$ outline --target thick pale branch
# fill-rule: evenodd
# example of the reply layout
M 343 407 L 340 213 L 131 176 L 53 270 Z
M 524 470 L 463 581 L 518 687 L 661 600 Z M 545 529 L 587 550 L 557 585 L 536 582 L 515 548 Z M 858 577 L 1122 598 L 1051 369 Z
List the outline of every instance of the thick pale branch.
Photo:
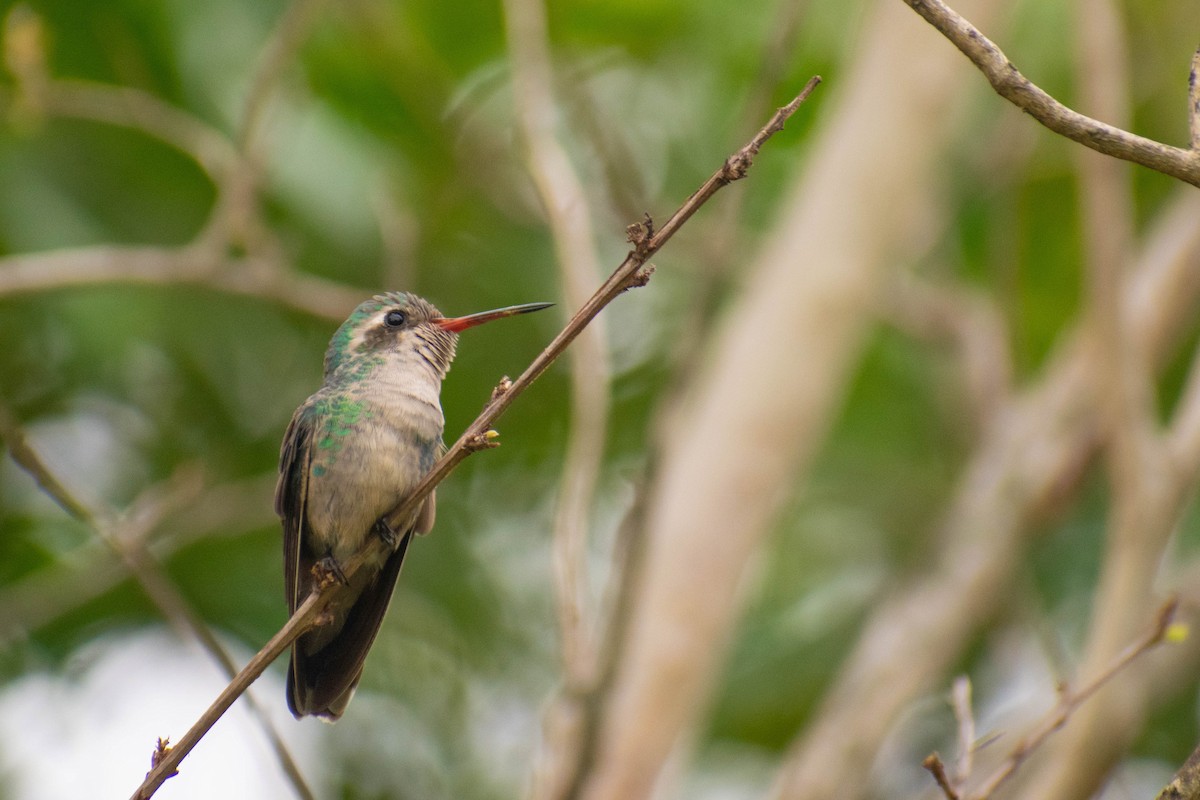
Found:
M 585 303 L 600 272 L 587 194 L 559 136 L 544 0 L 505 0 L 504 9 L 518 123 L 526 146 L 527 166 L 543 207 L 554 243 L 564 296 L 571 309 Z M 557 581 L 556 599 L 567 684 L 581 685 L 588 680 L 594 658 L 589 626 L 593 616 L 589 611 L 586 548 L 592 502 L 604 452 L 609 404 L 610 369 L 604 329 L 599 319 L 582 333 L 570 356 L 572 391 L 571 425 L 554 522 L 554 562 Z
M 637 285 L 646 260 L 656 253 L 695 211 L 725 185 L 744 176 L 758 150 L 770 136 L 777 132 L 821 81 L 814 76 L 792 102 L 777 111 L 770 121 L 747 145 L 738 151 L 681 206 L 661 229 L 653 233 L 646 224 L 631 232 L 634 249 L 547 347 L 515 381 L 504 383 L 497 389 L 483 411 L 414 488 L 410 495 L 383 518 L 394 529 L 415 514 L 417 507 L 441 481 L 472 452 L 489 447 L 488 433 L 496 420 L 528 386 L 541 376 L 588 324 L 609 303 L 628 288 Z M 325 609 L 345 592 L 345 584 L 336 582 L 315 589 L 279 632 L 250 661 L 197 722 L 173 747 L 163 752 L 131 800 L 147 800 L 178 768 L 179 764 L 235 701 L 295 639 L 314 626 Z M 344 576 L 350 579 L 368 559 L 376 559 L 384 545 L 380 537 L 371 537 L 366 546 L 341 565 Z M 741 165 L 732 175 L 729 163 Z
M 915 11 L 944 35 L 980 69 L 997 93 L 1023 110 L 1052 131 L 1104 154 L 1136 163 L 1193 185 L 1200 186 L 1200 150 L 1176 148 L 1129 132 L 1083 115 L 1060 103 L 1021 74 L 1000 49 L 963 17 L 939 0 L 903 0 Z

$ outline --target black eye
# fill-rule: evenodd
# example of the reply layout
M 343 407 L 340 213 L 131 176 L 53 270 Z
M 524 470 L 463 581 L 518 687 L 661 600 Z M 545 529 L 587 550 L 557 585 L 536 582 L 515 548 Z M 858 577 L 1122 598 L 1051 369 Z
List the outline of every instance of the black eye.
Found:
M 388 312 L 383 319 L 385 326 L 391 328 L 397 328 L 403 326 L 407 320 L 406 315 L 400 311 L 394 310 Z

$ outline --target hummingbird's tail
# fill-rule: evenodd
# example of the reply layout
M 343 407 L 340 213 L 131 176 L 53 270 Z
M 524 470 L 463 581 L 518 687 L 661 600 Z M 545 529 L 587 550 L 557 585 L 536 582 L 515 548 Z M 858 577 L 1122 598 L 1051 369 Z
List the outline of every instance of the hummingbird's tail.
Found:
M 327 629 L 317 629 L 299 638 L 292 648 L 291 662 L 287 677 L 287 699 L 290 710 L 297 719 L 312 714 L 332 722 L 340 718 L 350 700 L 359 681 L 366 656 L 377 634 L 389 604 L 412 534 L 411 530 L 404 534 L 396 549 L 388 558 L 381 570 L 365 586 L 349 608 L 339 627 L 331 636 Z

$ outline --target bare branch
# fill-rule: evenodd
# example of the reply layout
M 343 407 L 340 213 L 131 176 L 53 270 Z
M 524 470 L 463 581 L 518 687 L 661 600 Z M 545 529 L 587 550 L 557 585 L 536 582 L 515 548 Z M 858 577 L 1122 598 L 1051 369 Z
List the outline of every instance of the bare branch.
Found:
M 0 437 L 8 446 L 13 459 L 35 479 L 40 487 L 66 511 L 92 529 L 100 539 L 118 555 L 150 599 L 169 622 L 184 635 L 189 634 L 198 640 L 220 665 L 228 677 L 233 677 L 237 671 L 232 659 L 211 630 L 174 584 L 161 565 L 146 549 L 141 535 L 121 536 L 117 534 L 117 525 L 111 513 L 94 511 L 67 489 L 28 443 L 6 406 L 0 405 Z M 282 739 L 262 707 L 248 696 L 251 710 L 263 729 L 285 773 L 299 797 L 310 800 L 314 797 Z M 152 518 L 161 516 L 161 512 L 156 511 L 146 515 Z
M 722 166 L 651 236 L 628 255 L 625 260 L 572 317 L 564 328 L 547 347 L 507 390 L 491 400 L 480 415 L 414 489 L 412 495 L 385 517 L 389 523 L 399 522 L 414 512 L 426 495 L 468 455 L 463 448 L 467 441 L 484 434 L 514 400 L 548 368 L 600 311 L 634 282 L 642 265 L 660 249 L 698 209 L 731 180 Z M 813 77 L 791 103 L 777 111 L 770 121 L 754 139 L 730 158 L 748 166 L 752 158 L 769 136 L 782 129 L 784 123 L 820 83 L 820 77 Z
M 960 796 L 946 772 L 945 767 L 938 753 L 934 752 L 924 759 L 922 766 L 930 772 L 942 793 L 947 800 L 960 800 Z
M 336 602 L 341 595 L 342 585 L 335 583 L 323 592 L 311 594 L 284 626 L 247 664 L 181 739 L 152 763 L 152 767 L 145 780 L 132 796 L 130 800 L 148 800 L 165 781 L 178 773 L 178 766 L 186 756 L 220 718 L 278 656 L 285 652 L 295 639 L 315 626 L 317 619 L 331 603 Z M 363 563 L 361 557 L 351 561 L 355 570 Z M 350 564 L 345 567 L 349 575 Z
M 267 300 L 323 318 L 340 321 L 361 299 L 362 291 L 336 282 L 300 273 L 282 265 L 253 258 L 226 259 L 203 247 L 172 248 L 148 246 L 101 245 L 92 247 L 16 255 L 0 258 L 0 296 L 10 296 L 73 287 L 117 283 L 122 284 L 167 286 L 186 285 L 201 286 L 228 293 Z
M 1200 186 L 1200 150 L 1177 148 L 1139 136 L 1083 115 L 1063 105 L 1022 75 L 1000 49 L 963 17 L 939 0 L 903 0 L 915 11 L 944 35 L 977 66 L 998 93 L 1051 130 L 1101 153 L 1136 163 L 1193 185 Z
M 492 425 L 524 390 L 546 371 L 591 320 L 634 281 L 646 260 L 659 250 L 695 211 L 730 181 L 723 166 L 675 212 L 664 226 L 633 251 L 570 320 L 567 325 L 519 377 L 494 394 L 483 411 L 413 489 L 408 497 L 383 518 L 390 527 L 397 528 L 412 515 L 432 490 L 471 453 L 471 443 L 485 438 Z M 233 703 L 294 640 L 317 624 L 318 617 L 347 590 L 345 584 L 334 581 L 315 589 L 283 627 L 251 660 L 192 727 L 148 773 L 144 782 L 132 796 L 133 800 L 147 800 L 177 769 L 181 762 Z M 731 157 L 747 167 L 763 143 L 777 131 L 819 84 L 821 78 L 813 77 L 793 101 L 778 111 L 754 139 Z M 365 546 L 341 565 L 344 576 L 352 577 L 363 564 L 378 557 L 385 546 L 380 537 L 371 537 Z
M 983 784 L 978 790 L 970 795 L 971 800 L 988 800 L 1050 736 L 1065 725 L 1075 710 L 1139 657 L 1164 641 L 1178 607 L 1178 600 L 1172 596 L 1159 608 L 1151 625 L 1140 637 L 1125 648 L 1098 674 L 1074 691 L 1065 685 L 1060 688 L 1059 703 L 1034 728 L 1019 741 L 1003 764 Z
M 262 128 L 262 121 L 272 92 L 277 89 L 281 74 L 309 32 L 318 14 L 324 7 L 326 0 L 293 0 L 281 17 L 260 56 L 258 65 L 250 81 L 244 102 L 237 137 L 237 149 L 244 155 L 250 155 L 255 148 L 255 140 Z
M 201 539 L 243 532 L 276 521 L 267 501 L 278 477 L 272 474 L 204 489 L 194 470 L 182 468 L 163 485 L 154 486 L 141 494 L 127 513 L 121 529 L 122 537 L 144 542 L 155 558 L 163 562 L 173 553 Z M 109 591 L 130 576 L 128 567 L 111 548 L 94 538 L 66 553 L 53 563 L 0 590 L 0 607 L 7 611 L 0 621 L 0 646 L 41 627 Z
M 1197 748 L 1188 758 L 1185 763 L 1176 773 L 1171 782 L 1156 796 L 1156 800 L 1195 800 L 1200 797 L 1200 748 Z
M 984 434 L 949 505 L 933 568 L 880 603 L 863 625 L 859 639 L 814 718 L 796 742 L 780 777 L 778 798 L 822 798 L 838 792 L 847 797 L 858 796 L 862 789 L 846 787 L 844 779 L 877 749 L 900 710 L 919 693 L 930 689 L 943 671 L 952 665 L 980 621 L 989 618 L 1011 596 L 1005 591 L 1018 564 L 1030 522 L 1048 505 L 1070 495 L 1098 448 L 1097 424 L 1092 413 L 1089 359 L 1077 330 L 1046 363 L 1042 379 L 1020 393 Z M 1200 287 L 1195 280 L 1195 266 L 1200 253 L 1200 196 L 1189 189 L 1179 191 L 1151 230 L 1122 298 L 1136 345 L 1158 369 L 1193 317 Z M 839 784 L 831 787 L 826 776 L 838 776 Z M 938 648 L 923 646 L 935 638 Z
M 1009 331 L 997 306 L 981 293 L 959 286 L 937 284 L 911 276 L 896 282 L 888 294 L 882 313 L 911 335 L 949 341 L 958 357 L 978 429 L 982 430 L 1009 401 L 1013 393 L 1013 364 L 1009 346 Z

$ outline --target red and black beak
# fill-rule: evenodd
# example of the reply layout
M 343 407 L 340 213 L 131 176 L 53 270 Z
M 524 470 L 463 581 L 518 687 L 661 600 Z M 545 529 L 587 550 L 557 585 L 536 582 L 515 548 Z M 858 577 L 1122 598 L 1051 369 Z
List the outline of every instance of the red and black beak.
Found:
M 538 311 L 553 306 L 553 303 L 529 303 L 531 304 L 516 305 L 454 318 L 443 318 L 432 320 L 432 324 L 451 332 L 457 333 L 472 327 L 501 318 Z

